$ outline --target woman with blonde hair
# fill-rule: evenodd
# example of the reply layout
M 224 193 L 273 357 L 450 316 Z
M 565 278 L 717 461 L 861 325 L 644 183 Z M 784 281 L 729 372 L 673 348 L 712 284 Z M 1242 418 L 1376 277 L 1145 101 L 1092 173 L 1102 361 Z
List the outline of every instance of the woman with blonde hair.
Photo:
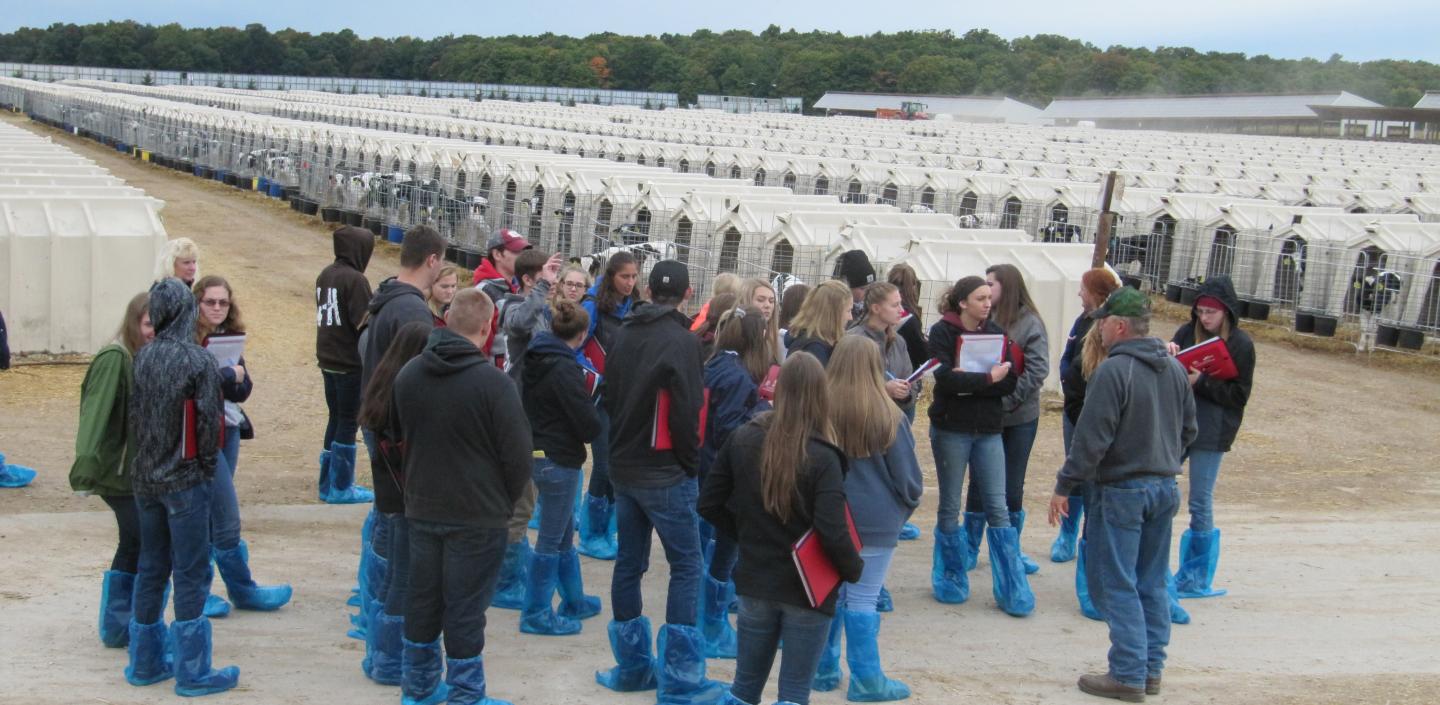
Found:
M 787 352 L 791 354 L 802 351 L 811 353 L 823 364 L 827 364 L 832 350 L 844 334 L 846 325 L 852 320 L 853 297 L 849 288 L 840 280 L 829 280 L 815 287 L 806 297 L 787 334 Z
M 777 293 L 770 283 L 760 278 L 752 278 L 744 282 L 739 291 L 739 306 L 744 307 L 753 307 L 758 310 L 766 323 L 767 337 L 776 364 L 783 362 L 785 351 L 780 331 L 778 310 L 779 304 Z
M 189 238 L 181 237 L 166 242 L 159 257 L 155 276 L 157 280 L 169 277 L 180 279 L 188 287 L 192 287 L 200 275 L 198 262 L 199 254 L 199 247 Z
M 725 272 L 717 275 L 714 279 L 712 285 L 711 300 L 723 294 L 739 294 L 741 279 L 736 273 Z M 710 302 L 706 301 L 692 322 L 691 331 L 698 333 L 704 328 L 709 320 Z
M 551 305 L 561 300 L 569 300 L 578 304 L 584 297 L 592 282 L 588 272 L 579 266 L 571 265 L 562 269 L 557 280 L 557 284 L 551 289 Z
M 426 301 L 433 314 L 438 318 L 442 318 L 454 297 L 458 287 L 460 268 L 454 265 L 446 265 L 441 268 L 435 282 L 427 292 Z

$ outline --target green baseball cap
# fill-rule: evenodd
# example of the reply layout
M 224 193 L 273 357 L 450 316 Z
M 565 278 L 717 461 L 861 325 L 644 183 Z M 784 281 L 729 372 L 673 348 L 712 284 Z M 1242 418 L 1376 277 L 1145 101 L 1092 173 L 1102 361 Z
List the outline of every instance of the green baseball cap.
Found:
M 1145 294 L 1132 287 L 1124 286 L 1114 291 L 1101 306 L 1092 311 L 1090 317 L 1094 319 L 1100 319 L 1111 316 L 1118 316 L 1130 318 L 1136 318 L 1147 317 L 1151 311 L 1150 300 Z

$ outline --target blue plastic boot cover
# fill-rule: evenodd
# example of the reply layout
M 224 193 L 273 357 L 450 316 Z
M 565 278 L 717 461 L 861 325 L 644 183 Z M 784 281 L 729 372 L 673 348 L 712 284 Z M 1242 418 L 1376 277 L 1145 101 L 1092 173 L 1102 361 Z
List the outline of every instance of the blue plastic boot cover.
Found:
M 827 638 L 816 673 L 812 681 L 812 691 L 829 692 L 838 688 L 841 676 L 840 663 L 841 638 L 844 626 L 846 610 L 841 606 L 837 605 L 836 611 L 831 623 Z
M 508 545 L 505 554 L 492 605 L 498 608 L 520 610 L 524 608 L 526 579 L 530 553 L 528 537 L 522 537 L 520 541 Z
M 543 635 L 565 635 L 576 634 L 581 631 L 581 625 L 578 621 L 559 616 L 553 608 L 553 599 L 558 578 L 559 555 L 532 552 L 526 577 L 525 601 L 519 625 L 520 631 L 524 633 Z
M 905 699 L 910 696 L 910 689 L 903 683 L 887 677 L 879 665 L 878 636 L 881 618 L 878 613 L 847 612 L 845 618 L 847 662 L 850 670 L 850 676 L 847 699 L 853 702 L 881 702 Z
M 98 627 L 101 641 L 107 648 L 123 648 L 128 644 L 129 626 L 133 612 L 132 604 L 136 574 L 112 570 L 104 572 Z
M 388 561 L 374 552 L 373 547 L 367 547 L 364 552 L 368 560 L 361 560 L 367 571 L 363 580 L 364 588 L 361 593 L 361 602 L 358 619 L 351 619 L 356 626 L 346 635 L 357 639 L 365 639 L 369 626 L 368 621 L 374 609 L 374 604 L 381 601 L 377 591 L 384 585 L 385 576 L 388 569 Z
M 602 496 L 597 497 L 586 493 L 585 498 L 586 503 L 583 520 L 580 524 L 580 541 L 578 550 L 583 555 L 602 560 L 614 560 L 617 548 L 613 533 L 609 529 L 609 521 L 614 512 L 610 501 Z
M 731 588 L 728 583 L 715 580 L 709 573 L 704 573 L 702 591 L 703 607 L 700 615 L 702 632 L 705 644 L 705 656 L 709 658 L 719 658 L 734 659 L 737 653 L 737 634 L 729 619 L 728 606 L 732 596 Z
M 240 673 L 238 667 L 231 666 L 216 670 L 211 667 L 212 642 L 210 621 L 205 616 L 192 620 L 175 622 L 170 626 L 175 653 L 175 691 L 177 695 L 189 697 L 206 695 L 229 690 L 237 684 Z
M 558 579 L 557 588 L 561 597 L 558 613 L 564 617 L 575 620 L 582 620 L 598 615 L 602 609 L 600 597 L 585 595 L 578 551 L 571 546 L 559 554 Z
M 907 521 L 903 525 L 899 535 L 899 540 L 916 540 L 921 536 L 921 531 L 917 525 Z
M 1176 577 L 1179 598 L 1197 598 L 1223 596 L 1228 590 L 1218 590 L 1213 588 L 1213 581 L 1218 565 L 1220 550 L 1220 529 L 1213 529 L 1207 532 L 1194 532 L 1187 529 L 1182 535 L 1180 549 L 1180 565 Z
M 963 518 L 963 528 L 966 541 L 965 566 L 966 571 L 972 570 L 977 566 L 980 547 L 984 536 L 984 531 L 987 525 L 986 515 L 982 512 L 965 512 Z
M 1075 590 L 1082 615 L 1092 620 L 1104 621 L 1095 604 L 1090 593 L 1086 573 L 1085 540 L 1081 539 L 1078 543 L 1078 550 L 1076 562 Z
M 213 556 L 231 599 L 237 608 L 246 610 L 265 611 L 276 610 L 288 603 L 292 595 L 292 587 L 287 584 L 272 586 L 259 586 L 253 581 L 248 564 L 248 545 L 242 540 L 235 548 L 228 550 L 213 550 Z
M 607 630 L 611 649 L 617 665 L 609 670 L 595 672 L 596 682 L 612 690 L 620 692 L 631 692 L 649 690 L 657 687 L 656 668 L 651 648 L 651 624 L 647 617 L 642 616 L 623 622 L 610 621 Z
M 1014 527 L 992 528 L 987 529 L 991 567 L 993 596 L 1001 609 L 1012 616 L 1027 616 L 1034 610 L 1035 600 L 1019 557 L 1018 535 Z
M 368 676 L 378 684 L 393 686 L 401 685 L 402 677 L 404 616 L 394 616 L 384 613 L 383 609 L 377 609 L 372 616 L 374 628 L 368 631 L 374 635 L 372 639 L 367 638 L 367 645 L 370 649 L 370 665 Z
M 1180 605 L 1177 589 L 1177 585 L 1174 575 L 1167 570 L 1166 580 L 1167 596 L 1171 620 L 1173 624 L 1185 625 L 1190 623 L 1191 618 L 1187 611 Z
M 354 483 L 356 448 L 355 444 L 332 443 L 331 450 L 329 490 L 323 500 L 330 504 L 344 504 L 365 503 L 373 501 L 373 492 Z
M 510 705 L 509 702 L 486 697 L 486 682 L 483 664 L 483 655 L 478 655 L 472 658 L 462 659 L 447 659 L 447 667 L 446 680 L 449 687 L 449 695 L 447 701 L 448 705 Z
M 132 620 L 129 624 L 128 651 L 129 662 L 125 670 L 125 678 L 131 685 L 146 686 L 172 678 L 175 674 L 170 650 L 168 646 L 168 631 L 163 619 L 155 623 L 142 625 Z
M 1069 499 L 1069 514 L 1061 520 L 1059 532 L 1051 547 L 1051 561 L 1059 563 L 1067 562 L 1076 559 L 1077 543 L 1081 521 L 1084 509 L 1084 499 L 1082 495 L 1071 495 Z
M 704 640 L 698 629 L 689 625 L 666 624 L 659 631 L 657 638 L 658 662 L 656 666 L 657 678 L 657 705 L 721 705 L 728 692 L 728 685 L 706 678 L 706 661 L 703 652 Z
M 1016 529 L 1017 539 L 1023 534 L 1023 530 L 1026 518 L 1026 511 L 1010 512 L 1011 526 Z M 1021 549 L 1019 552 L 1019 557 L 1027 575 L 1036 573 L 1039 569 L 1039 565 Z
M 436 705 L 447 701 L 449 687 L 441 681 L 443 664 L 440 641 L 437 637 L 435 641 L 421 644 L 402 639 L 403 648 L 402 685 L 402 705 Z
M 876 612 L 886 613 L 894 611 L 893 597 L 886 587 L 882 585 L 877 597 Z
M 6 463 L 4 454 L 0 452 L 0 488 L 19 488 L 27 486 L 33 481 L 37 474 L 35 470 L 31 468 Z
M 967 549 L 965 535 L 959 530 L 945 534 L 938 526 L 935 530 L 935 543 L 932 554 L 932 591 L 936 600 L 946 604 L 961 604 L 968 600 L 970 589 L 965 567 Z
M 539 530 L 543 499 L 543 496 L 537 493 L 534 505 L 532 509 L 532 514 L 527 525 L 527 529 L 532 530 Z
M 324 501 L 330 490 L 330 474 L 332 451 L 328 448 L 321 451 L 319 455 L 319 466 L 320 470 L 317 483 L 317 496 L 320 501 Z
M 231 611 L 231 604 L 223 598 L 212 593 L 207 595 L 202 611 L 202 616 L 213 619 L 218 619 L 227 617 Z M 208 568 L 211 572 L 211 579 L 210 581 L 213 587 L 213 566 Z

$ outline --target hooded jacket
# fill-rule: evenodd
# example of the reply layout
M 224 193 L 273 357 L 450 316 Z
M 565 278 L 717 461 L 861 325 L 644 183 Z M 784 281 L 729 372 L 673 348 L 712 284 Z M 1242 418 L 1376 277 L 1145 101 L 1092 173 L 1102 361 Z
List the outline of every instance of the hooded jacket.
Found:
M 149 312 L 156 338 L 139 351 L 133 363 L 133 385 L 129 403 L 129 426 L 137 447 L 131 471 L 133 494 L 151 498 L 179 492 L 210 481 L 214 475 L 223 421 L 221 378 L 213 356 L 193 341 L 198 311 L 194 297 L 181 281 L 168 277 L 150 287 Z M 194 457 L 185 457 L 185 434 L 192 432 L 185 424 L 186 400 L 194 400 L 193 435 Z
M 1041 389 L 1050 369 L 1048 358 L 1049 348 L 1047 332 L 1040 316 L 1033 311 L 1022 307 L 1019 318 L 1005 333 L 1023 349 L 1024 369 L 1017 378 L 1016 389 L 1001 400 L 1004 413 L 1001 425 L 1009 427 L 1032 422 L 1039 418 Z
M 79 421 L 75 441 L 75 458 L 68 477 L 73 491 L 104 496 L 124 496 L 133 493 L 129 469 L 134 460 L 136 447 L 128 427 L 128 405 L 133 383 L 133 358 L 123 345 L 109 344 L 96 353 L 82 382 Z
M 550 331 L 550 310 L 548 298 L 553 286 L 547 279 L 538 279 L 522 300 L 508 302 L 500 316 L 500 324 L 505 334 L 507 374 L 520 385 L 524 382 L 523 370 L 526 363 L 526 352 L 534 337 L 540 333 Z
M 1186 449 L 1196 437 L 1196 406 L 1185 371 L 1157 338 L 1144 337 L 1122 341 L 1111 346 L 1109 356 L 1095 371 L 1088 385 L 1084 406 L 1075 429 L 1070 452 L 1057 478 L 1055 494 L 1068 497 L 1083 482 L 1105 484 L 1145 476 L 1178 476 Z
M 608 364 L 604 401 L 610 419 L 611 475 L 614 482 L 639 487 L 666 487 L 698 474 L 699 432 L 698 424 L 703 396 L 700 342 L 688 329 L 691 321 L 673 306 L 646 303 L 635 308 L 625 320 L 607 357 L 625 364 Z M 670 393 L 668 424 L 672 449 L 656 450 L 653 445 L 658 397 L 662 388 Z
M 907 341 L 897 333 L 888 343 L 885 330 L 875 331 L 862 321 L 848 329 L 846 334 L 865 337 L 876 343 L 880 349 L 885 373 L 892 379 L 905 380 L 915 369 L 912 363 Z M 913 404 L 918 396 L 920 389 L 920 384 L 912 385 L 910 396 L 903 400 L 897 400 L 897 404 L 903 407 Z
M 703 386 L 709 393 L 705 438 L 700 451 L 699 475 L 703 478 L 711 467 L 718 452 L 734 431 L 747 422 L 756 414 L 770 408 L 769 403 L 760 399 L 759 388 L 740 359 L 738 353 L 731 351 L 723 351 L 707 360 L 703 370 Z
M 896 332 L 898 336 L 905 340 L 908 353 L 911 359 L 912 371 L 918 368 L 929 360 L 928 346 L 920 316 L 908 307 L 905 307 L 906 316 L 898 327 Z
M 1003 335 L 1003 331 L 995 324 L 987 319 L 977 331 L 966 331 L 958 314 L 950 312 L 932 327 L 928 337 L 930 356 L 941 363 L 934 373 L 935 383 L 933 398 L 928 413 L 932 425 L 940 430 L 965 433 L 992 434 L 1002 432 L 1003 397 L 1015 391 L 1018 380 L 1017 370 L 1012 367 L 1008 375 L 998 382 L 991 383 L 989 373 L 956 371 L 956 342 L 963 335 Z M 1011 347 L 1007 340 L 1006 355 L 1008 361 Z
M 384 281 L 370 301 L 367 309 L 370 317 L 363 337 L 361 390 L 367 389 L 370 376 L 387 350 L 397 331 L 407 323 L 416 321 L 434 324 L 436 319 L 419 289 L 396 278 L 391 278 Z
M 347 226 L 336 230 L 332 235 L 335 260 L 320 273 L 316 281 L 317 334 L 316 355 L 319 366 L 325 370 L 344 373 L 361 372 L 362 363 L 358 347 L 360 325 L 363 321 L 372 295 L 370 283 L 364 274 L 373 251 L 374 237 L 368 230 Z
M 1082 313 L 1073 324 L 1059 365 L 1063 398 L 1063 412 L 1072 425 L 1077 422 L 1084 403 L 1085 394 L 1088 383 L 1083 374 L 1083 357 L 1087 336 L 1095 321 L 1086 313 Z
M 923 481 L 909 419 L 899 413 L 899 422 L 894 441 L 884 452 L 869 457 L 848 459 L 849 470 L 845 477 L 845 488 L 862 546 L 869 547 L 896 547 L 901 529 L 918 505 L 923 492 Z
M 482 349 L 500 369 L 504 369 L 506 357 L 509 353 L 505 330 L 500 324 L 505 309 L 517 301 L 519 288 L 515 278 L 506 278 L 494 265 L 488 256 L 483 258 L 473 277 L 474 286 L 489 296 L 496 307 L 492 316 L 490 333 Z
M 1239 328 L 1235 311 L 1238 306 L 1238 300 L 1229 276 L 1216 276 L 1203 281 L 1197 293 L 1197 301 L 1204 296 L 1214 297 L 1224 305 L 1231 332 L 1225 343 L 1238 374 L 1235 379 L 1223 381 L 1202 374 L 1193 387 L 1198 417 L 1199 434 L 1192 446 L 1197 449 L 1226 452 L 1230 450 L 1241 425 L 1252 387 L 1256 357 L 1253 341 L 1247 333 Z M 1197 314 L 1192 306 L 1191 321 L 1178 329 L 1172 341 L 1182 349 L 1190 347 L 1211 337 L 1203 333 Z
M 524 355 L 521 387 L 525 413 L 531 428 L 534 448 L 556 464 L 568 468 L 579 468 L 586 460 L 585 444 L 594 440 L 601 431 L 600 421 L 575 352 L 568 344 L 549 332 L 540 332 L 533 337 Z
M 405 514 L 406 518 L 487 529 L 506 529 L 515 503 L 531 479 L 532 451 L 531 431 L 514 383 L 488 361 L 487 357 L 470 341 L 447 327 L 433 330 L 423 353 L 407 363 L 397 376 L 391 412 L 398 425 L 404 449 Z
M 636 303 L 633 293 L 621 300 L 612 312 L 600 312 L 598 308 L 598 296 L 604 281 L 604 276 L 597 278 L 580 303 L 590 316 L 589 337 L 597 341 L 608 353 L 613 345 L 616 334 Z

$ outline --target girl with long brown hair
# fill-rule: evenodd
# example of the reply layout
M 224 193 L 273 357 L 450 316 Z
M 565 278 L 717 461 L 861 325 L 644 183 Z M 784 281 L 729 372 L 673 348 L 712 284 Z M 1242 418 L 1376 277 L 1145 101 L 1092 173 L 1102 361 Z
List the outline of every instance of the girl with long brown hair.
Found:
M 916 369 L 924 364 L 929 358 L 923 324 L 923 309 L 919 303 L 920 293 L 920 284 L 918 276 L 910 265 L 903 263 L 892 265 L 887 274 L 887 281 L 896 286 L 901 296 L 901 303 L 905 316 L 896 332 L 901 337 L 905 339 L 912 364 Z
M 787 334 L 787 351 L 791 354 L 800 351 L 809 352 L 823 364 L 828 364 L 829 357 L 834 346 L 844 334 L 846 325 L 852 320 L 853 295 L 845 283 L 837 280 L 829 280 L 815 287 L 805 299 Z

